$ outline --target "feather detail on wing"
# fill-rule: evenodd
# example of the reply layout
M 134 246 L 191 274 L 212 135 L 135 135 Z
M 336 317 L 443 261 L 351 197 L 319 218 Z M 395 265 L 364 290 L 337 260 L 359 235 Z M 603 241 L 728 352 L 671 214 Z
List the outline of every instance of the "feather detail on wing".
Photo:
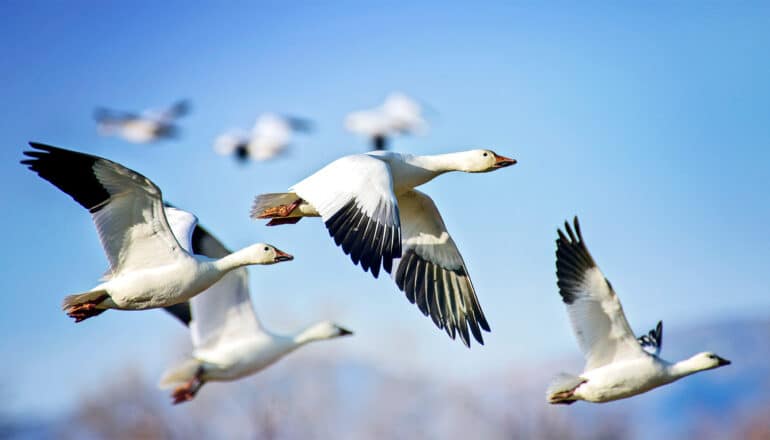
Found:
M 401 256 L 401 228 L 398 204 L 393 191 L 393 183 L 388 164 L 380 159 L 366 155 L 353 155 L 338 159 L 292 187 L 291 190 L 315 208 L 321 216 L 331 236 L 355 264 L 360 264 L 365 271 L 370 271 L 375 278 L 379 275 L 380 265 L 389 273 L 392 268 L 392 260 Z
M 556 256 L 556 269 L 559 291 L 566 306 L 578 343 L 586 358 L 586 370 L 597 368 L 617 360 L 639 357 L 644 354 L 627 321 L 620 302 L 610 283 L 601 272 L 586 247 L 581 232 L 577 216 L 574 220 L 575 231 L 565 222 L 566 234 L 559 229 L 558 234 Z
M 470 346 L 469 329 L 478 343 L 483 344 L 483 340 L 481 330 L 491 331 L 481 308 L 466 267 L 457 247 L 448 232 L 439 212 L 430 197 L 416 190 L 412 190 L 398 197 L 403 235 L 403 257 L 397 260 L 393 276 L 398 286 L 412 303 L 416 303 L 424 315 L 430 316 L 436 326 L 444 330 L 453 340 L 458 332 L 465 345 Z
M 91 213 L 104 249 L 110 263 L 112 273 L 128 270 L 168 264 L 189 256 L 182 248 L 169 227 L 163 208 L 161 191 L 154 183 L 142 175 L 119 164 L 103 158 L 37 143 L 29 143 L 36 150 L 23 153 L 31 158 L 21 162 L 39 175 L 69 195 Z
M 662 348 L 662 331 L 663 333 L 662 325 L 662 321 L 659 321 L 655 329 L 650 330 L 648 334 L 640 336 L 637 339 L 642 348 L 648 353 L 655 356 L 659 356 Z

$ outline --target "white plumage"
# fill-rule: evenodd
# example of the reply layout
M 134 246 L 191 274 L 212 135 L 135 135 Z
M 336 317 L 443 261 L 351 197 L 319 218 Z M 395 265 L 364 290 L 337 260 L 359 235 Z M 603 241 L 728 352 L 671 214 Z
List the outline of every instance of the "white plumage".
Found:
M 190 106 L 187 101 L 180 101 L 163 110 L 154 109 L 146 110 L 140 114 L 121 112 L 100 108 L 96 110 L 94 116 L 97 122 L 99 133 L 105 136 L 116 135 L 130 142 L 137 143 L 148 143 L 164 139 L 177 137 L 179 128 L 175 125 L 177 119 L 187 114 Z
M 712 353 L 704 352 L 678 363 L 670 363 L 656 356 L 660 353 L 662 334 L 662 323 L 647 335 L 637 339 L 627 321 L 619 300 L 612 286 L 599 269 L 585 245 L 577 218 L 574 219 L 574 230 L 565 222 L 566 235 L 560 229 L 557 241 L 556 261 L 558 286 L 579 345 L 586 358 L 585 371 L 579 376 L 560 374 L 546 392 L 549 403 L 572 403 L 577 400 L 604 402 L 629 397 L 671 382 L 696 372 L 728 365 L 728 361 Z
M 481 330 L 489 331 L 489 327 L 478 303 L 475 292 L 460 254 L 432 200 L 427 195 L 412 189 L 448 171 L 487 172 L 517 163 L 488 150 L 472 150 L 459 153 L 425 156 L 418 156 L 388 152 L 378 152 L 342 157 L 291 187 L 289 193 L 264 194 L 257 197 L 252 212 L 253 218 L 271 218 L 269 225 L 293 223 L 306 216 L 320 216 L 334 240 L 354 262 L 377 277 L 381 267 L 392 274 L 396 283 L 405 295 L 453 339 L 458 332 L 465 344 L 470 345 L 469 331 L 479 343 L 483 343 Z
M 231 130 L 219 136 L 215 141 L 214 150 L 220 155 L 232 155 L 241 162 L 250 159 L 260 161 L 269 160 L 285 152 L 291 143 L 295 132 L 310 132 L 310 123 L 306 120 L 300 118 L 283 116 L 271 113 L 266 113 L 258 117 L 249 135 L 239 130 Z
M 161 387 L 177 386 L 172 394 L 175 404 L 192 399 L 205 382 L 234 380 L 258 372 L 297 348 L 309 342 L 353 334 L 348 330 L 327 321 L 320 322 L 294 335 L 283 336 L 271 333 L 261 325 L 253 308 L 249 292 L 249 282 L 246 267 L 231 271 L 205 291 L 190 300 L 188 304 L 179 304 L 167 310 L 189 325 L 193 344 L 193 352 L 191 358 L 170 369 L 161 380 Z M 222 258 L 229 254 L 228 250 L 206 230 L 198 226 L 192 236 L 186 236 L 187 230 L 183 220 L 177 225 L 175 217 L 169 216 L 171 227 L 179 239 L 190 252 L 205 258 Z
M 352 112 L 345 118 L 345 127 L 351 132 L 368 137 L 371 141 L 374 150 L 384 150 L 387 146 L 388 139 L 397 134 L 420 134 L 426 132 L 428 125 L 422 115 L 422 108 L 418 102 L 403 93 L 396 92 L 389 95 L 381 106 L 370 109 Z
M 188 253 L 180 244 L 171 230 L 164 210 L 161 191 L 153 182 L 140 174 L 121 165 L 103 158 L 36 143 L 30 143 L 35 150 L 24 153 L 31 158 L 21 162 L 39 175 L 69 195 L 91 213 L 104 249 L 110 263 L 110 268 L 102 283 L 87 292 L 66 297 L 63 307 L 67 314 L 78 322 L 101 313 L 107 309 L 136 310 L 169 306 L 186 300 L 210 286 L 229 271 L 251 264 L 271 264 L 292 258 L 288 255 L 267 244 L 256 244 L 216 260 L 196 258 Z M 171 210 L 180 237 L 189 237 L 198 220 L 192 214 Z

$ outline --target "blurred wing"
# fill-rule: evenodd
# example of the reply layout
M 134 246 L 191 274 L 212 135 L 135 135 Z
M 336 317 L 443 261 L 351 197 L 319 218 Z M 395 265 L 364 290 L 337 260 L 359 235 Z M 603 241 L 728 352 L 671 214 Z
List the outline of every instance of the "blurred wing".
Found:
M 626 319 L 620 302 L 610 283 L 600 271 L 584 243 L 577 218 L 574 219 L 576 236 L 569 224 L 565 222 L 565 229 L 569 238 L 559 229 L 558 233 L 556 259 L 557 283 L 579 345 L 587 360 L 586 370 L 597 368 L 615 361 L 641 357 L 644 352 L 635 337 Z
M 257 160 L 264 160 L 271 159 L 285 150 L 291 139 L 291 128 L 288 121 L 282 117 L 271 113 L 267 113 L 262 115 L 258 118 L 252 131 L 251 139 L 249 140 L 248 147 L 249 155 Z
M 169 107 L 161 110 L 152 109 L 145 112 L 144 115 L 149 118 L 165 122 L 170 122 L 189 113 L 190 109 L 190 104 L 188 100 L 180 100 Z
M 251 301 L 248 284 L 249 284 L 248 272 L 246 268 L 241 268 L 230 272 L 208 289 L 191 299 L 190 304 L 192 319 L 190 326 L 194 346 L 198 347 L 215 345 L 220 341 L 226 339 L 234 339 L 251 336 L 262 330 Z M 192 244 L 194 253 L 212 258 L 221 258 L 230 253 L 216 238 L 203 228 L 198 225 L 193 233 Z
M 389 130 L 389 119 L 381 112 L 373 110 L 363 110 L 350 113 L 345 120 L 345 126 L 348 131 L 370 137 L 387 134 Z
M 453 340 L 458 332 L 463 342 L 470 347 L 468 326 L 477 342 L 483 344 L 481 330 L 491 331 L 479 304 L 475 291 L 463 260 L 434 203 L 426 194 L 413 190 L 398 197 L 402 225 L 403 257 L 396 261 L 396 269 L 393 276 L 399 288 L 404 291 L 409 301 L 416 304 L 425 316 L 430 316 L 437 327 L 443 328 Z
M 387 272 L 391 272 L 393 259 L 401 256 L 401 228 L 398 204 L 393 191 L 393 184 L 389 166 L 386 162 L 368 155 L 353 155 L 338 159 L 292 187 L 291 191 L 312 205 L 323 219 L 328 230 L 337 245 L 342 247 L 345 254 L 349 254 L 355 265 L 360 263 L 364 271 L 370 270 L 373 276 L 378 277 L 381 263 Z
M 137 119 L 139 116 L 133 113 L 116 111 L 101 107 L 97 107 L 94 111 L 93 115 L 95 120 L 99 123 L 106 124 L 119 124 L 122 122 L 129 120 Z
M 106 159 L 37 143 L 29 143 L 36 150 L 23 153 L 32 158 L 21 162 L 70 196 L 91 213 L 103 247 L 110 263 L 112 273 L 173 263 L 180 259 L 189 257 L 172 233 L 163 210 L 161 191 L 154 183 L 140 174 L 121 165 Z
M 314 126 L 313 122 L 309 119 L 293 116 L 283 116 L 293 131 L 298 132 L 309 133 L 314 130 Z
M 285 150 L 288 145 L 287 143 L 272 138 L 260 136 L 254 136 L 247 144 L 246 148 L 250 157 L 258 161 L 271 159 L 277 156 Z
M 382 107 L 383 113 L 389 118 L 391 129 L 401 133 L 418 133 L 424 131 L 428 125 L 422 117 L 422 111 L 421 107 L 417 101 L 401 93 L 394 93 L 387 97 Z
M 655 356 L 659 356 L 662 348 L 662 321 L 659 321 L 655 329 L 649 331 L 648 334 L 638 337 L 637 339 L 642 348 L 648 353 Z

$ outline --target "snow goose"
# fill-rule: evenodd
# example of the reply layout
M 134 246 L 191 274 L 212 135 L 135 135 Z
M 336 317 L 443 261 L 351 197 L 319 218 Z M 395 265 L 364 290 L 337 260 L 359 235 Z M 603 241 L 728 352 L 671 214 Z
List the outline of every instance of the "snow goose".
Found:
M 289 255 L 267 244 L 255 244 L 217 260 L 202 259 L 192 256 L 182 248 L 170 229 L 163 208 L 161 190 L 146 177 L 119 164 L 103 158 L 37 143 L 29 143 L 35 150 L 23 153 L 31 158 L 20 162 L 69 195 L 91 213 L 102 244 L 110 263 L 110 270 L 101 283 L 86 293 L 66 296 L 63 305 L 64 311 L 78 322 L 99 314 L 108 309 L 137 310 L 169 306 L 186 300 L 209 287 L 229 271 L 251 264 L 270 264 L 293 259 Z M 178 220 L 185 228 L 184 235 L 191 233 L 198 220 L 191 213 L 177 212 Z
M 176 119 L 187 114 L 190 108 L 189 101 L 179 101 L 168 108 L 161 110 L 153 109 L 147 110 L 140 114 L 129 113 L 100 108 L 95 111 L 94 116 L 97 122 L 99 133 L 105 136 L 112 135 L 117 135 L 130 142 L 137 143 L 148 143 L 164 139 L 177 137 L 178 129 L 174 123 Z
M 481 329 L 489 331 L 489 327 L 480 307 L 464 262 L 431 198 L 414 188 L 448 171 L 487 172 L 515 164 L 515 160 L 500 156 L 489 150 L 471 150 L 452 154 L 420 156 L 381 151 L 342 157 L 292 187 L 288 193 L 263 194 L 257 197 L 251 212 L 252 218 L 271 218 L 269 225 L 295 223 L 305 216 L 320 216 L 334 240 L 353 261 L 376 278 L 382 265 L 411 302 L 417 304 L 422 313 L 428 316 L 454 340 L 457 331 L 466 345 L 470 345 L 467 323 L 476 340 L 483 344 Z
M 284 152 L 291 142 L 292 137 L 295 132 L 310 132 L 312 123 L 305 119 L 268 113 L 260 116 L 257 120 L 250 135 L 237 130 L 232 130 L 221 135 L 215 140 L 214 150 L 221 155 L 233 155 L 240 162 L 245 162 L 249 159 L 261 161 L 271 159 Z
M 395 134 L 409 134 L 425 132 L 427 124 L 422 116 L 422 109 L 419 103 L 402 93 L 391 93 L 381 106 L 371 109 L 352 112 L 345 118 L 345 126 L 350 131 L 370 138 L 374 150 L 382 150 L 386 149 L 389 137 Z
M 731 363 L 710 352 L 699 353 L 688 359 L 673 364 L 658 357 L 662 342 L 662 322 L 649 334 L 636 339 L 627 321 L 620 302 L 612 286 L 599 269 L 584 242 L 577 217 L 574 218 L 574 230 L 565 222 L 566 233 L 558 231 L 556 258 L 556 269 L 559 291 L 568 313 L 578 343 L 586 358 L 585 371 L 579 376 L 560 374 L 547 389 L 547 400 L 553 404 L 570 404 L 578 400 L 594 402 L 605 402 L 625 398 L 639 394 L 697 372 L 717 368 Z
M 175 404 L 193 399 L 206 381 L 232 381 L 255 373 L 267 367 L 294 350 L 310 342 L 335 338 L 353 334 L 348 330 L 329 321 L 319 322 L 294 335 L 277 335 L 265 329 L 257 318 L 250 298 L 247 268 L 241 268 L 232 271 L 206 290 L 189 301 L 165 309 L 189 326 L 193 345 L 193 352 L 190 358 L 168 370 L 161 380 L 161 388 L 175 387 L 171 395 Z M 210 258 L 223 258 L 231 253 L 218 240 L 202 227 L 196 226 L 191 238 L 185 235 L 186 225 L 168 216 L 172 230 L 191 253 Z

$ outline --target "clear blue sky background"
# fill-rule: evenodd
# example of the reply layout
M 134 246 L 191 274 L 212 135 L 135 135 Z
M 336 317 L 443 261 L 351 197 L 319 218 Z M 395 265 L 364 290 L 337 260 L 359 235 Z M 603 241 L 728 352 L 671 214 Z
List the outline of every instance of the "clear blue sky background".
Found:
M 64 295 L 91 289 L 107 265 L 88 214 L 71 199 L 18 164 L 27 141 L 35 140 L 109 157 L 148 176 L 161 186 L 167 199 L 193 212 L 231 248 L 266 240 L 297 256 L 292 263 L 251 269 L 253 296 L 266 326 L 288 332 L 318 319 L 332 318 L 357 331 L 355 338 L 316 346 L 311 350 L 334 350 L 404 372 L 420 370 L 464 378 L 578 351 L 555 287 L 553 248 L 556 228 L 565 219 L 579 213 L 590 249 L 620 294 L 634 329 L 642 333 L 662 318 L 670 328 L 733 317 L 767 315 L 770 305 L 768 282 L 770 197 L 770 9 L 766 3 L 640 2 L 527 4 L 418 2 L 394 3 L 226 3 L 227 7 L 176 2 L 5 2 L 0 3 L 0 196 L 4 251 L 0 257 L 0 390 L 12 411 L 59 411 L 73 402 L 80 389 L 94 390 L 124 364 L 138 365 L 156 376 L 179 351 L 185 329 L 160 312 L 110 312 L 76 326 L 58 308 Z M 515 167 L 485 175 L 448 174 L 427 185 L 464 256 L 493 330 L 484 346 L 468 350 L 435 329 L 386 277 L 376 280 L 352 265 L 328 237 L 320 221 L 310 219 L 295 226 L 269 229 L 247 217 L 253 195 L 282 190 L 338 156 L 365 151 L 366 142 L 344 131 L 341 123 L 346 112 L 375 105 L 391 90 L 402 90 L 430 103 L 432 128 L 427 136 L 396 140 L 396 150 L 424 154 L 488 147 L 519 160 Z M 319 128 L 313 136 L 299 137 L 289 157 L 243 168 L 211 151 L 215 135 L 232 126 L 248 127 L 262 111 L 288 112 L 313 119 Z M 137 111 L 181 98 L 192 99 L 194 112 L 182 120 L 182 139 L 140 147 L 97 135 L 90 113 L 98 104 Z

